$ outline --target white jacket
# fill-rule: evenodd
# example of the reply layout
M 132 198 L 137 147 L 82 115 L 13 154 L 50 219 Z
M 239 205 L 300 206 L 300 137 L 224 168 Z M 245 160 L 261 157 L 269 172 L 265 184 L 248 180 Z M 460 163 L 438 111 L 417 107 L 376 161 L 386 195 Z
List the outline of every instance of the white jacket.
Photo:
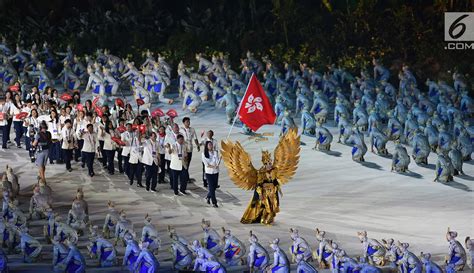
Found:
M 25 120 L 29 119 L 30 114 L 31 112 L 31 108 L 25 106 L 25 107 L 22 108 L 21 112 L 25 112 L 28 113 L 28 116 L 24 119 L 23 120 L 22 126 L 24 127 L 28 127 L 27 126 L 25 122 Z
M 154 162 L 158 167 L 159 163 L 159 159 L 160 147 L 158 141 L 153 141 L 150 139 L 144 143 L 143 152 L 143 154 L 141 162 L 146 165 L 151 166 Z
M 168 144 L 173 145 L 176 143 L 177 139 L 177 135 L 172 131 L 168 132 L 167 131 L 165 139 L 164 144 Z M 167 160 L 171 160 L 171 156 L 167 151 L 165 154 L 165 159 Z
M 62 130 L 61 131 L 62 140 L 63 140 L 61 148 L 63 149 L 67 149 L 69 150 L 74 149 L 74 138 L 73 129 L 71 128 L 69 129 L 64 126 Z
M 142 159 L 141 144 L 139 140 L 138 141 L 138 137 L 135 133 L 134 135 L 130 141 L 130 150 L 129 163 L 132 164 L 137 164 Z
M 21 119 L 17 119 L 16 116 L 18 114 L 21 112 L 21 109 L 16 107 L 15 104 L 11 103 L 10 105 L 9 112 L 10 117 L 14 118 L 13 119 L 13 121 L 21 121 Z
M 194 143 L 198 141 L 196 133 L 194 128 L 191 127 L 187 128 L 183 127 L 179 129 L 182 135 L 183 135 L 185 139 L 185 143 L 189 152 L 191 152 L 193 151 Z
M 7 124 L 7 116 L 9 111 L 8 110 L 9 104 L 7 103 L 3 103 L 5 104 L 0 104 L 0 112 L 2 112 L 4 120 L 0 120 L 0 126 L 3 126 Z
M 94 153 L 97 151 L 98 143 L 97 137 L 96 133 L 92 133 L 92 134 L 87 131 L 80 137 L 84 140 L 84 142 L 82 150 L 83 152 Z
M 206 158 L 203 152 L 202 155 L 202 161 L 204 165 L 206 175 L 207 174 L 214 174 L 219 173 L 219 163 L 220 165 L 219 153 L 217 150 L 213 150 L 215 151 L 209 153 L 209 158 Z M 208 167 L 210 166 L 208 165 L 217 166 L 214 168 Z
M 159 146 L 159 153 L 161 154 L 165 154 L 166 150 L 165 152 L 166 135 L 165 137 L 160 137 L 158 134 L 157 141 L 157 142 Z
M 65 122 L 67 119 L 71 119 L 71 116 L 69 115 L 65 115 L 67 116 L 60 115 L 59 117 L 59 121 L 61 128 L 63 128 L 65 124 Z
M 121 140 L 127 145 L 123 146 L 122 147 L 122 156 L 129 156 L 130 152 L 130 147 L 132 138 L 135 133 L 134 132 L 130 132 L 126 131 L 121 134 Z
M 104 127 L 105 125 L 104 124 L 100 122 L 96 122 L 95 126 L 96 130 L 96 131 L 98 134 L 98 140 L 100 141 L 104 141 L 104 137 L 102 136 L 102 132 L 105 132 L 105 127 Z
M 80 120 L 82 121 L 77 121 L 76 119 L 73 127 L 75 128 L 76 137 L 77 139 L 81 139 L 80 134 L 81 130 L 85 131 L 87 129 L 87 125 L 90 123 L 85 119 Z
M 61 134 L 59 122 L 57 122 L 50 120 L 47 125 L 48 126 L 48 130 L 51 134 L 53 140 L 61 140 Z
M 176 142 L 172 146 L 171 144 L 170 165 L 170 169 L 175 170 L 182 170 L 184 166 L 183 164 L 183 160 L 187 152 L 187 148 L 185 144 L 181 145 Z
M 103 150 L 105 150 L 110 151 L 115 150 L 115 143 L 112 139 L 112 135 L 111 134 L 104 131 L 104 136 L 102 137 L 104 142 Z
M 36 131 L 39 131 L 39 126 L 40 122 L 36 119 L 38 118 L 29 117 L 24 120 L 24 126 L 27 128 L 26 132 L 28 138 L 29 137 L 30 131 L 30 125 L 32 125 Z M 1 125 L 1 121 L 0 123 Z

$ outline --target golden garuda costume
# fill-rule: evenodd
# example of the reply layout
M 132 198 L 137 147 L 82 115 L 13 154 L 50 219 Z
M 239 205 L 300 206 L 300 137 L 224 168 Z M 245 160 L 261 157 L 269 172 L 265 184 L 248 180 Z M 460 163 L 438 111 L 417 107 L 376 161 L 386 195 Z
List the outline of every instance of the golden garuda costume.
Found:
M 274 160 L 271 159 L 271 154 L 267 151 L 262 151 L 262 160 L 263 166 L 257 170 L 252 164 L 250 156 L 243 148 L 239 142 L 226 141 L 222 141 L 221 146 L 221 153 L 230 177 L 235 184 L 239 187 L 246 190 L 254 190 L 254 195 L 241 219 L 241 223 L 246 224 L 254 223 L 271 224 L 275 216 L 279 211 L 279 191 L 281 194 L 281 186 L 289 181 L 294 175 L 296 171 L 299 159 L 300 145 L 300 138 L 297 134 L 297 130 L 290 130 L 281 137 L 277 146 L 274 152 Z

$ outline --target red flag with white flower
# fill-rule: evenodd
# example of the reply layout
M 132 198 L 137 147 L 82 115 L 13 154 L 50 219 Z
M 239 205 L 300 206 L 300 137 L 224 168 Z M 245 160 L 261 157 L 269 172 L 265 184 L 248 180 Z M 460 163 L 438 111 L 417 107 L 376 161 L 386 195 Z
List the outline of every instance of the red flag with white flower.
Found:
M 276 115 L 271 104 L 271 103 L 266 95 L 262 86 L 254 74 L 252 75 L 245 94 L 241 102 L 238 114 L 240 120 L 249 127 L 252 131 L 256 131 L 262 126 L 266 124 L 274 124 L 276 117 Z

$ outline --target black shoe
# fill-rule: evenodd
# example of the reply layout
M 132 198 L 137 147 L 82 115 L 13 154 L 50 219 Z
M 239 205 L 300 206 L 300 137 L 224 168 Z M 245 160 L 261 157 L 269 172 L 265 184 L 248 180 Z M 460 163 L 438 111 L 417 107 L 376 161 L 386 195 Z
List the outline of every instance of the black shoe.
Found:
M 137 183 L 137 187 L 141 188 L 145 188 L 144 187 L 141 183 Z
M 7 140 L 7 143 L 10 144 L 12 143 L 11 140 Z
M 23 147 L 21 145 L 17 145 L 17 148 L 21 149 Z
M 129 183 L 129 185 L 133 185 L 133 180 L 130 180 Z
M 3 149 L 8 149 L 7 146 L 2 146 Z
M 89 173 L 89 176 L 92 177 L 96 174 L 93 173 Z
M 85 168 L 85 164 L 83 162 L 81 165 L 82 168 Z
M 68 170 L 69 172 L 73 172 L 71 171 L 74 169 L 70 168 Z
M 145 189 L 147 190 L 145 191 L 150 192 L 150 189 L 148 188 Z
M 119 173 L 122 174 L 125 172 L 123 170 L 119 170 Z
M 155 192 L 155 193 L 159 191 L 156 189 L 151 189 L 151 192 Z
M 50 161 L 50 164 L 55 164 L 54 161 Z
M 207 200 L 207 204 L 210 204 L 210 198 L 206 198 Z
M 174 192 L 175 197 L 176 196 L 179 196 L 179 193 L 178 192 Z
M 217 185 L 216 188 L 220 188 L 220 185 Z
M 205 183 L 202 185 L 206 188 L 209 186 L 207 185 L 209 184 Z
M 187 192 L 183 190 L 184 191 L 180 191 L 182 194 L 187 195 L 189 194 Z
M 114 175 L 114 172 L 108 172 L 109 175 Z
M 213 207 L 218 208 L 218 205 L 217 204 L 213 204 Z

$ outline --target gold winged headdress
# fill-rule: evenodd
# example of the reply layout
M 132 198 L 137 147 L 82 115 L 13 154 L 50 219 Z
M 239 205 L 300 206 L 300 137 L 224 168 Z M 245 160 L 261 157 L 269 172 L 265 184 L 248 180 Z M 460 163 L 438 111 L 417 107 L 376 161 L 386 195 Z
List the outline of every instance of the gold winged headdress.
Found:
M 233 182 L 239 187 L 246 190 L 252 190 L 256 188 L 259 178 L 259 173 L 265 172 L 264 166 L 258 171 L 252 164 L 250 156 L 243 148 L 239 141 L 233 142 L 229 140 L 225 141 L 221 141 L 221 153 L 224 160 L 224 163 L 228 170 L 229 175 Z M 299 159 L 300 145 L 300 138 L 297 134 L 297 129 L 289 130 L 289 131 L 281 137 L 277 146 L 274 151 L 274 155 L 273 164 L 271 161 L 271 154 L 267 151 L 262 151 L 262 162 L 265 164 L 272 164 L 275 177 L 280 185 L 287 183 L 294 175 L 296 171 Z

